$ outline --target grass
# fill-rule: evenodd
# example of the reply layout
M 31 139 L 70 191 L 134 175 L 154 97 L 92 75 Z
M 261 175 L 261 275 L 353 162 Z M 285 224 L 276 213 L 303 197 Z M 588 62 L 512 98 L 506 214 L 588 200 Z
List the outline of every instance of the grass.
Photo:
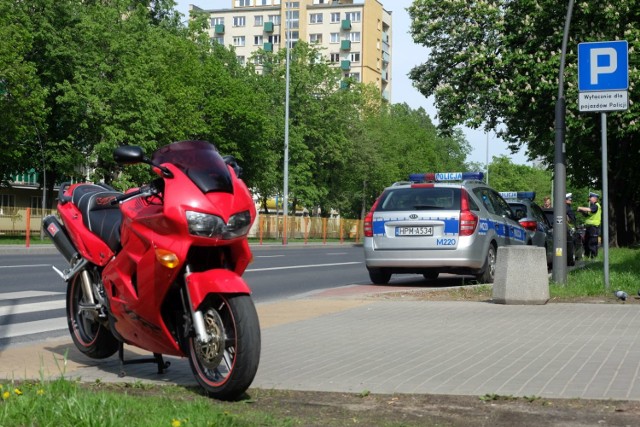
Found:
M 22 245 L 22 246 L 26 245 L 26 238 L 24 235 L 20 236 L 4 235 L 0 235 L 0 245 Z M 41 240 L 39 235 L 32 235 L 30 239 L 30 244 L 52 244 L 51 240 L 47 238 Z
M 584 267 L 573 270 L 568 275 L 566 285 L 551 283 L 550 288 L 550 296 L 553 298 L 568 299 L 585 297 L 604 296 L 610 297 L 614 291 L 623 290 L 631 297 L 637 295 L 640 288 L 640 248 L 611 248 L 609 252 L 609 290 L 605 288 L 604 273 L 604 257 L 602 249 L 597 259 L 585 261 Z
M 224 427 L 247 426 L 286 426 L 298 424 L 293 418 L 287 417 L 276 419 L 269 413 L 251 409 L 251 401 L 226 403 L 213 400 L 185 388 L 172 386 L 155 386 L 150 394 L 148 389 L 143 391 L 129 385 L 82 384 L 76 381 L 61 378 L 53 381 L 23 382 L 0 383 L 0 426 L 98 426 L 102 427 L 119 426 L 147 426 L 151 427 L 164 426 L 178 427 L 185 426 L 217 426 Z

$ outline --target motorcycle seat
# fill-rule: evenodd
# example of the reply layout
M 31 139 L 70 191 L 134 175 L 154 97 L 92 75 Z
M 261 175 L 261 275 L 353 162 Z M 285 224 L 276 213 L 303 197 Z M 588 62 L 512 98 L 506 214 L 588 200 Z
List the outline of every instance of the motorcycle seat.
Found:
M 109 190 L 99 185 L 91 184 L 82 184 L 75 188 L 72 195 L 72 201 L 78 208 L 81 213 L 85 226 L 104 241 L 114 253 L 118 252 L 121 247 L 120 236 L 120 227 L 122 220 L 122 215 L 120 210 L 118 204 L 112 205 L 111 203 L 117 195 L 118 196 L 123 194 L 120 192 Z

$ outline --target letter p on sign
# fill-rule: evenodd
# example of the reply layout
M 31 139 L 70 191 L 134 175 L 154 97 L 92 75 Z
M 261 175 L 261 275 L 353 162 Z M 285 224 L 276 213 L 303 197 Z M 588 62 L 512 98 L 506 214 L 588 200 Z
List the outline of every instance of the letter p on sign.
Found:
M 578 87 L 579 91 L 601 91 L 624 90 L 628 90 L 628 45 L 627 41 L 609 41 L 607 42 L 598 42 L 580 43 L 578 46 Z
M 591 65 L 590 70 L 590 81 L 592 85 L 598 85 L 598 78 L 600 74 L 610 74 L 615 72 L 617 68 L 617 51 L 612 48 L 594 48 L 590 50 L 590 61 Z

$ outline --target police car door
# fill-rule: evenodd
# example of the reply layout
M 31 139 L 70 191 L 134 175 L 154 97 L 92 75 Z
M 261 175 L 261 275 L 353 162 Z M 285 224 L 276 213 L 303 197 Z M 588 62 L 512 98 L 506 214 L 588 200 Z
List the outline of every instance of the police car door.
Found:
M 526 234 L 524 228 L 517 222 L 511 209 L 507 202 L 494 190 L 489 190 L 489 197 L 494 208 L 496 216 L 496 232 L 500 237 L 498 245 L 505 245 L 524 244 L 526 240 Z

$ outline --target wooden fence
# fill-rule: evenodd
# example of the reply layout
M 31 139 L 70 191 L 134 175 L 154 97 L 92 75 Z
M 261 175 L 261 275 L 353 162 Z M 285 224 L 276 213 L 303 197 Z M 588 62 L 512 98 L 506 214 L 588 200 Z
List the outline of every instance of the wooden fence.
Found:
M 362 221 L 354 219 L 309 217 L 310 216 L 289 216 L 285 219 L 282 215 L 259 214 L 249 233 L 249 237 L 260 241 L 281 240 L 285 237 L 284 230 L 286 224 L 286 239 L 293 241 L 321 241 L 334 240 L 357 242 L 362 241 Z M 5 209 L 0 214 L 0 235 L 11 236 L 25 236 L 30 229 L 30 236 L 39 236 L 43 218 L 51 214 L 56 214 L 57 210 L 49 210 L 22 208 Z

